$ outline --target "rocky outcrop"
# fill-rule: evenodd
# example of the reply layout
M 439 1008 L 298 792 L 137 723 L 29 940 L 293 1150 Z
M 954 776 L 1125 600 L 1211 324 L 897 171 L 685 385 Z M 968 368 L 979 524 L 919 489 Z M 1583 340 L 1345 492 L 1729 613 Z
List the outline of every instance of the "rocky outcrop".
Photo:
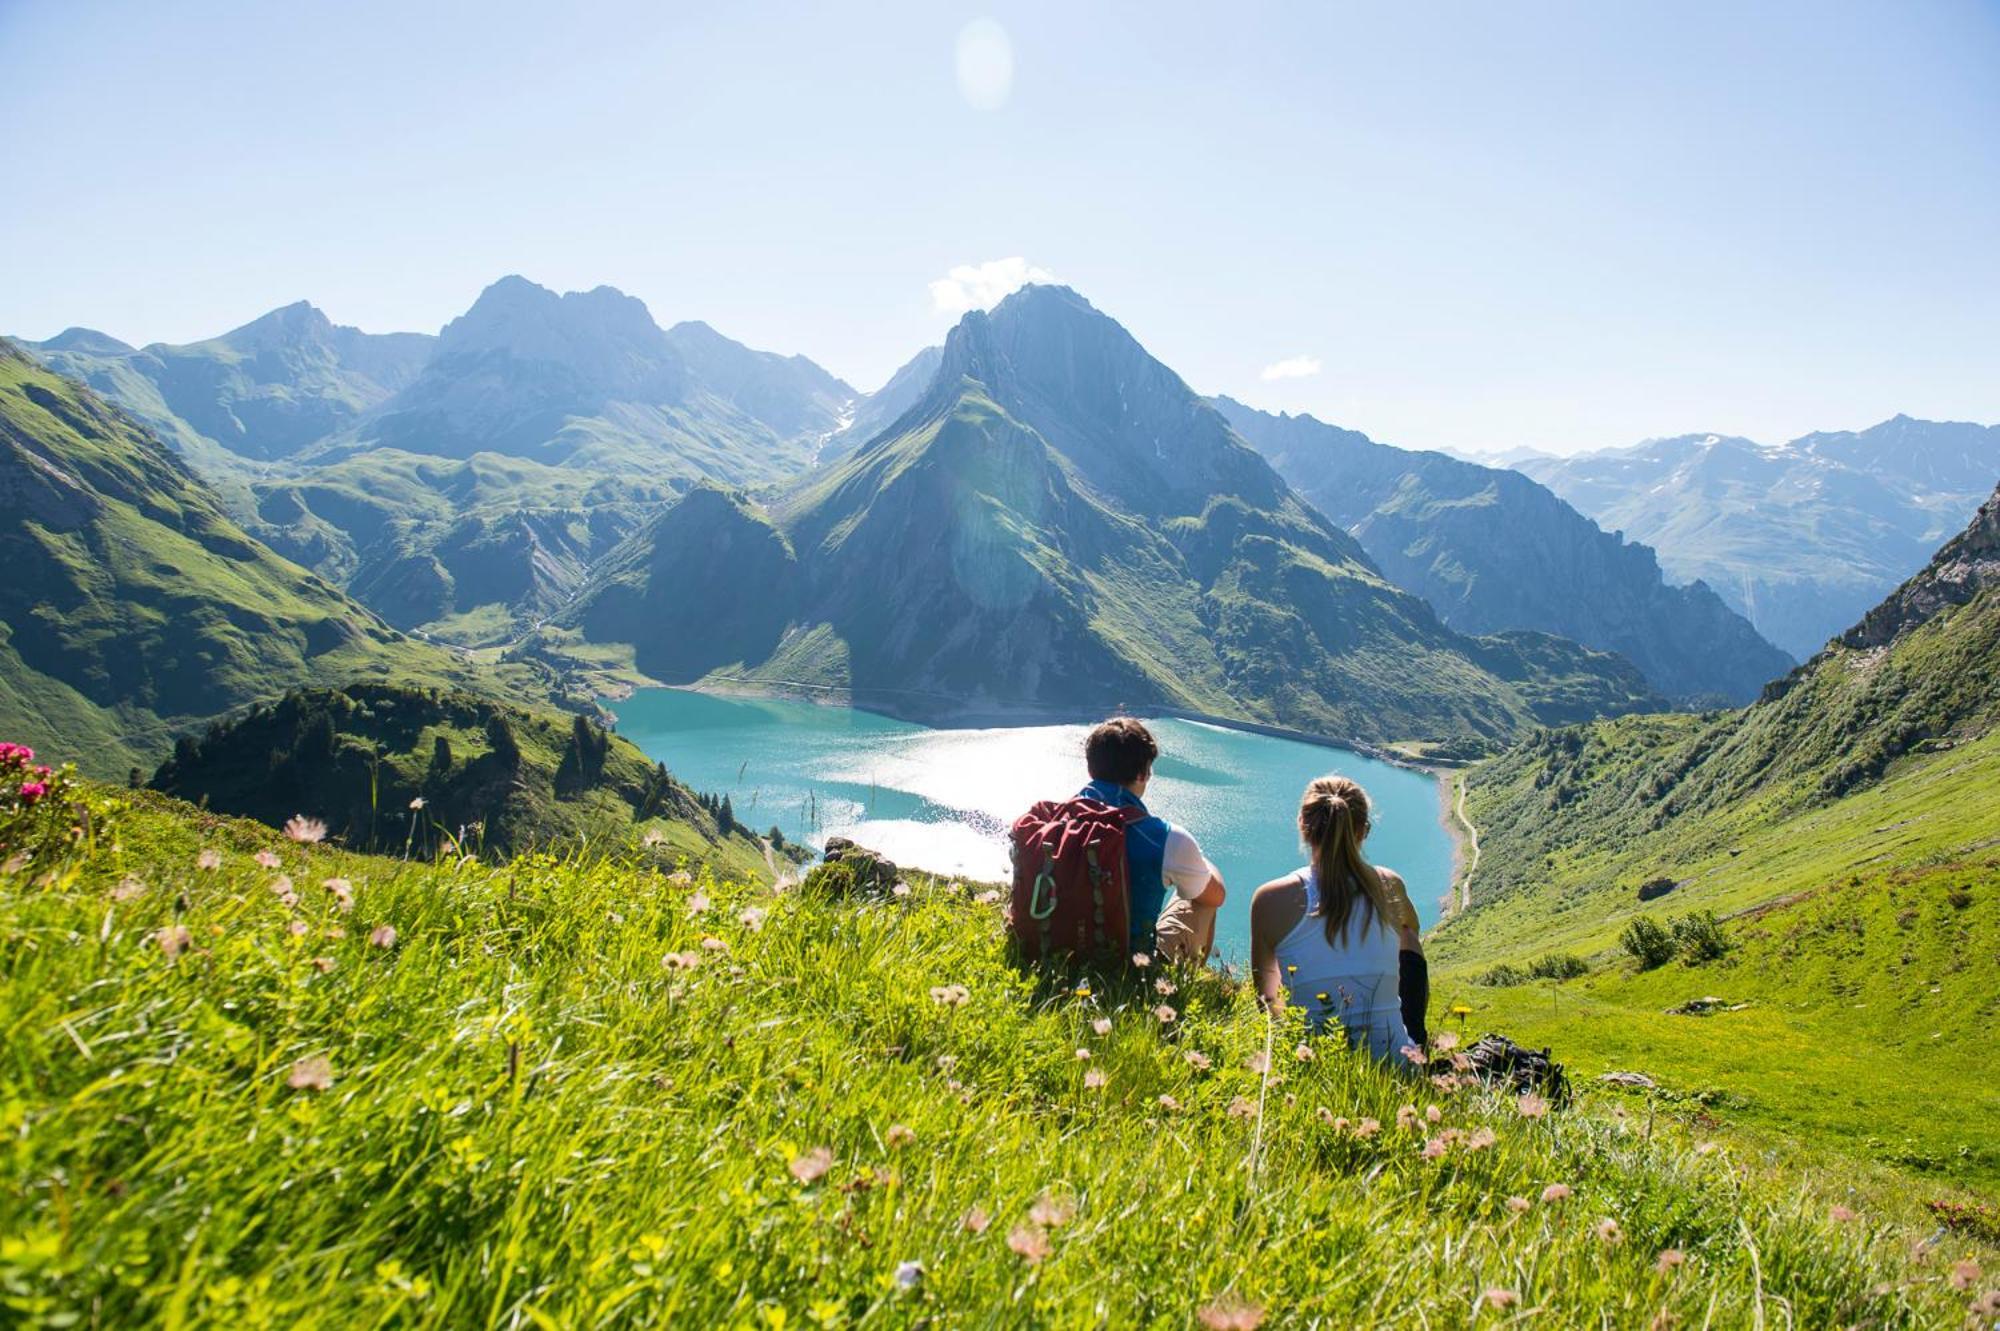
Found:
M 1981 590 L 2000 582 L 2000 488 L 1996 488 L 1964 531 L 1941 548 L 1924 570 L 1907 581 L 1839 639 L 1848 648 L 1884 647 L 1905 632 L 1949 608 L 1969 603 Z

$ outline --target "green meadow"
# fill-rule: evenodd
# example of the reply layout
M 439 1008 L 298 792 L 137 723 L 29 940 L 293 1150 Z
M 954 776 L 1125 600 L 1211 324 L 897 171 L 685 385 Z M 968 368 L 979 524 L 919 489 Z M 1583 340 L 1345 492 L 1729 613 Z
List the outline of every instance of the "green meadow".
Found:
M 0 1118 L 7 1144 L 0 1204 L 0 1299 L 13 1325 L 442 1326 L 1498 1326 L 1939 1326 L 1963 1321 L 1992 1255 L 1954 1234 L 1913 1258 L 1908 1215 L 1805 1183 L 1686 1101 L 1636 1107 L 1594 1091 L 1558 1110 L 1372 1063 L 1263 1016 L 1245 987 L 1218 972 L 1147 971 L 1113 981 L 1025 974 L 1008 962 L 991 892 L 912 874 L 898 894 L 848 899 L 608 855 L 419 863 L 305 843 L 158 796 L 88 788 L 12 822 L 0 885 Z

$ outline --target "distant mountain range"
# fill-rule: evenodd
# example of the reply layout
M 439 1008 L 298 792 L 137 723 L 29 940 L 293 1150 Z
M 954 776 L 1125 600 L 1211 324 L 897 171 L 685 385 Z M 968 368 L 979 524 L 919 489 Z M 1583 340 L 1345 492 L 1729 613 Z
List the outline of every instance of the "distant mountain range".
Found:
M 1793 664 L 1704 586 L 1667 586 L 1652 551 L 1605 532 L 1543 486 L 1517 472 L 1480 465 L 1439 453 L 1401 450 L 1306 416 L 1273 416 L 1224 397 L 1211 400 L 1232 427 L 1270 460 L 1297 491 L 1355 537 L 1392 581 L 1425 597 L 1449 626 L 1473 634 L 1516 628 L 1538 629 L 1627 657 L 1662 695 L 1689 701 L 1744 702 Z
M 766 503 L 699 489 L 623 544 L 565 619 L 594 641 L 632 642 L 641 669 L 669 680 L 736 679 L 835 689 L 866 703 L 932 717 L 1023 707 L 1076 710 L 1163 705 L 1374 740 L 1493 741 L 1537 722 L 1658 705 L 1630 663 L 1541 634 L 1473 639 L 1447 628 L 1424 601 L 1387 581 L 1354 540 L 1303 501 L 1226 421 L 1115 323 L 1067 288 L 1028 287 L 952 330 L 927 388 L 883 433 L 828 469 L 805 476 Z
M 54 369 L 89 383 L 137 416 L 205 473 L 249 531 L 353 592 L 397 625 L 472 642 L 500 640 L 575 594 L 586 568 L 660 505 L 699 479 L 758 485 L 797 475 L 847 422 L 859 395 L 809 360 L 751 350 L 696 321 L 660 329 L 642 303 L 608 287 L 560 296 L 517 276 L 498 280 L 438 335 L 371 335 L 337 325 L 302 301 L 204 343 L 136 349 L 94 330 L 72 329 L 32 348 Z
M 1810 434 L 1777 448 L 1726 435 L 1687 435 L 1566 458 L 1517 457 L 1511 465 L 1542 482 L 1599 523 L 1657 548 L 1662 566 L 1674 580 L 1703 580 L 1778 646 L 1800 658 L 1809 657 L 1923 563 L 1940 542 L 1962 526 L 2000 477 L 2000 426 L 1922 421 L 1900 416 L 1865 430 Z
M 98 388 L 198 469 L 243 534 L 306 566 L 396 627 L 452 644 L 538 648 L 538 625 L 635 646 L 643 664 L 675 679 L 724 672 L 845 687 L 865 696 L 1080 704 L 1101 694 L 1376 736 L 1488 741 L 1529 723 L 1657 706 L 1742 702 L 1791 664 L 1750 626 L 1825 618 L 1838 595 L 1880 597 L 1970 508 L 1965 488 L 1992 451 L 1992 431 L 1904 422 L 1767 451 L 1738 441 L 1673 441 L 1584 459 L 1522 459 L 1519 472 L 1389 447 L 1307 417 L 1270 416 L 1224 398 L 1207 402 L 1074 293 L 1032 288 L 917 354 L 874 394 L 861 394 L 806 358 L 754 351 L 695 321 L 660 327 L 642 303 L 607 286 L 563 295 L 508 276 L 437 334 L 362 334 L 299 302 L 203 343 L 139 347 L 76 328 L 31 348 L 48 366 Z M 770 580 L 740 606 L 701 540 L 734 543 Z M 704 637 L 667 642 L 690 597 L 703 598 Z M 1403 680 L 1385 662 L 1402 652 L 1419 662 Z M 690 582 L 662 602 L 659 580 Z

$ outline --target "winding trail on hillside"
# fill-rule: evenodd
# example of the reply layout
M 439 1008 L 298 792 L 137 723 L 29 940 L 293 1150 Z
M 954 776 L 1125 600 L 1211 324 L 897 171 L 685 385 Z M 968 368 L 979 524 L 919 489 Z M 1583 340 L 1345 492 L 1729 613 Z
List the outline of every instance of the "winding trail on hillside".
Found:
M 1459 883 L 1457 902 L 1453 913 L 1461 913 L 1470 907 L 1470 885 L 1479 863 L 1480 849 L 1477 831 L 1465 813 L 1465 799 L 1470 781 L 1462 774 L 1456 782 L 1457 794 L 1454 809 L 1454 815 L 1465 830 L 1470 843 L 1470 857 Z

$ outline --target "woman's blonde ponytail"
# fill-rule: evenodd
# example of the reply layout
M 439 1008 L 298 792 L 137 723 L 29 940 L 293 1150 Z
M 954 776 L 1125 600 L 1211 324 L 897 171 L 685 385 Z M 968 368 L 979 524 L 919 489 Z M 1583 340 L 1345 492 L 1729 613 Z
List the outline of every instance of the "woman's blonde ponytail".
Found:
M 1361 844 L 1370 829 L 1368 797 L 1359 785 L 1346 777 L 1326 776 L 1309 783 L 1299 809 L 1299 828 L 1311 854 L 1319 888 L 1319 914 L 1324 918 L 1327 943 L 1344 948 L 1355 901 L 1364 896 L 1371 906 L 1370 918 L 1363 925 L 1363 938 L 1371 923 L 1390 928 L 1386 889 L 1376 869 L 1361 854 Z

